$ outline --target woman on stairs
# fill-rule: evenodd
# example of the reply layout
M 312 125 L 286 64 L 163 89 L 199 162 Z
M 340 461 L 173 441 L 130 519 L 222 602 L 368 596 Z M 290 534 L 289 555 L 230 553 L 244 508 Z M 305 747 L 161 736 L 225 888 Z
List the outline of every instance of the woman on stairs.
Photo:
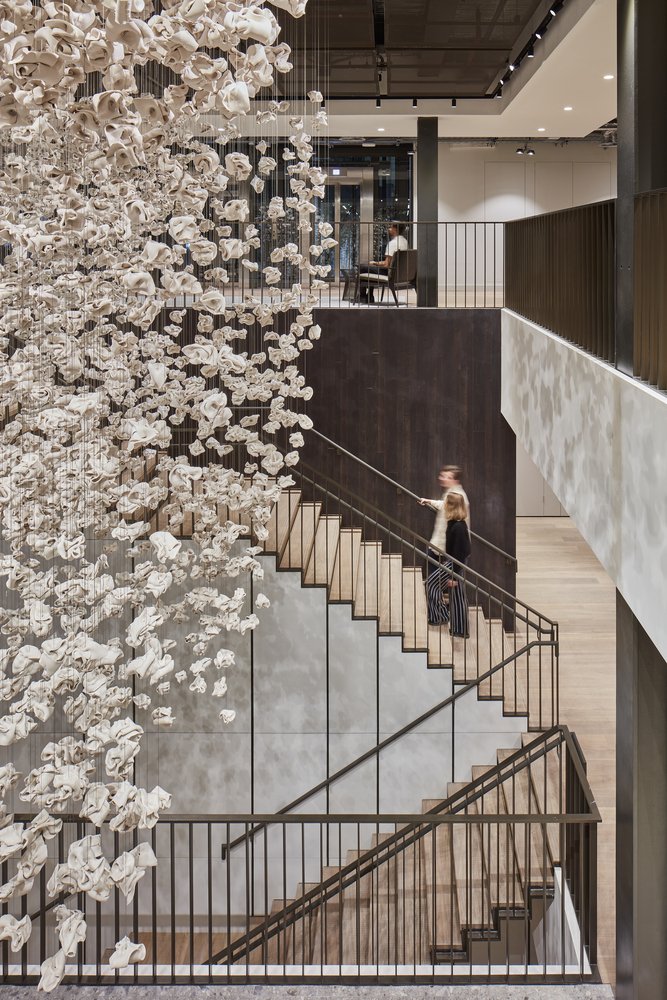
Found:
M 469 633 L 468 606 L 464 580 L 454 578 L 454 574 L 461 576 L 471 551 L 470 539 L 466 519 L 467 511 L 464 496 L 457 492 L 449 491 L 444 499 L 444 516 L 446 521 L 445 558 L 440 566 L 430 568 L 426 586 L 428 610 L 428 620 L 430 625 L 444 625 L 451 620 L 450 633 L 453 637 L 467 638 Z M 449 602 L 444 596 L 449 593 Z M 434 556 L 432 551 L 428 554 Z
M 426 591 L 428 606 L 428 624 L 437 626 L 446 624 L 449 618 L 445 617 L 444 596 L 450 575 L 442 555 L 446 548 L 447 519 L 445 512 L 445 501 L 451 493 L 459 494 L 464 501 L 466 525 L 470 526 L 470 510 L 468 498 L 461 484 L 461 469 L 454 465 L 445 465 L 440 468 L 438 482 L 443 491 L 441 499 L 436 500 L 423 497 L 418 501 L 421 505 L 430 507 L 436 514 L 435 522 L 428 552 Z

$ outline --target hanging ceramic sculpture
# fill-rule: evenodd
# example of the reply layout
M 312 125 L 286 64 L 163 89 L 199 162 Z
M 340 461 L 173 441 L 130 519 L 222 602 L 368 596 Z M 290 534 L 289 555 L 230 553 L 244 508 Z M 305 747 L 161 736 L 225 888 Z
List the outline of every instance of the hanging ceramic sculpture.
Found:
M 0 858 L 14 872 L 0 889 L 2 903 L 27 895 L 49 860 L 48 846 L 62 829 L 58 813 L 75 812 L 92 826 L 122 833 L 152 828 L 171 801 L 167 790 L 136 787 L 133 777 L 143 735 L 141 713 L 163 729 L 175 720 L 166 698 L 172 682 L 225 698 L 232 655 L 221 640 L 225 632 L 253 629 L 258 621 L 242 589 L 225 585 L 242 570 L 261 578 L 258 544 L 234 548 L 245 529 L 220 515 L 220 510 L 243 512 L 259 545 L 268 537 L 267 523 L 311 423 L 298 404 L 311 395 L 296 362 L 321 334 L 311 315 L 329 267 L 312 261 L 335 244 L 326 225 L 308 252 L 291 242 L 275 246 L 261 274 L 265 287 L 237 301 L 229 294 L 230 268 L 258 271 L 259 232 L 251 217 L 247 185 L 259 196 L 278 168 L 280 153 L 263 139 L 235 150 L 243 115 L 259 129 L 289 110 L 285 101 L 252 102 L 292 65 L 271 7 L 251 0 L 14 0 L 0 4 L 0 147 L 0 261 L 0 575 L 2 582 L 0 677 L 0 746 L 13 746 L 62 712 L 72 734 L 42 745 L 34 768 L 21 775 L 11 763 L 0 769 Z M 147 843 L 108 859 L 98 833 L 74 841 L 48 874 L 49 895 L 83 893 L 103 904 L 117 888 L 129 902 L 155 855 Z M 324 183 L 302 115 L 294 117 L 282 157 L 291 195 L 268 198 L 266 216 L 273 223 L 292 212 L 306 245 Z M 83 912 L 62 904 L 54 910 L 60 949 L 43 963 L 40 990 L 54 990 L 87 934 Z M 31 922 L 8 914 L 0 919 L 0 937 L 18 951 L 30 937 Z M 191 662 L 175 661 L 169 624 L 190 621 Z M 115 970 L 145 958 L 145 946 L 122 938 L 109 961 Z M 29 823 L 15 822 L 9 804 L 15 796 L 37 812 Z M 251 354 L 246 347 L 249 329 L 263 330 L 264 349 Z M 307 0 L 269 0 L 299 18 Z M 296 269 L 304 282 L 279 289 L 286 266 Z M 286 333 L 271 329 L 291 309 L 296 317 Z M 192 517 L 192 541 L 177 537 L 185 515 Z M 180 452 L 176 428 L 187 423 L 191 438 Z M 324 112 L 311 109 L 313 130 L 327 124 Z M 288 452 L 275 443 L 284 428 L 290 433 Z M 196 332 L 186 338 L 183 323 L 195 315 Z M 311 90 L 308 101 L 318 109 L 323 95 Z M 222 708 L 222 723 L 233 721 L 233 708 Z

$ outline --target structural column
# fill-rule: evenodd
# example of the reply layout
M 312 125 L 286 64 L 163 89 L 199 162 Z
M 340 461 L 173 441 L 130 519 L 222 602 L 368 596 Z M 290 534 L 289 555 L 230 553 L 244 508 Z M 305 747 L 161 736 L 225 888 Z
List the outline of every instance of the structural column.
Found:
M 616 889 L 617 921 L 617 1000 L 663 1000 L 667 995 L 667 666 L 619 593 L 617 597 L 617 856 Z M 618 109 L 619 131 L 617 226 L 617 294 L 616 367 L 631 376 L 634 372 L 634 227 L 636 194 L 667 187 L 667 132 L 664 117 L 667 100 L 667 5 L 664 0 L 618 0 Z
M 438 119 L 421 117 L 418 120 L 417 143 L 417 236 L 418 258 L 417 289 L 417 302 L 419 306 L 438 307 Z
M 617 874 L 616 884 L 617 928 L 617 1000 L 664 1000 L 667 992 L 667 665 L 621 596 L 617 593 Z

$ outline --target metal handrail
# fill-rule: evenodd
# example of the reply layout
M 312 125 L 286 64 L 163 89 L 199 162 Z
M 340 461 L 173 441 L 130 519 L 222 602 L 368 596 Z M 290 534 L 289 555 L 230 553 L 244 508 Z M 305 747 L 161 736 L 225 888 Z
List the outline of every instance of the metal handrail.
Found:
M 406 495 L 418 502 L 422 499 L 406 487 L 363 460 L 339 444 L 312 427 L 309 432 L 322 440 L 356 462 Z M 470 536 L 478 542 L 486 546 L 500 555 L 513 565 L 515 570 L 519 567 L 517 558 L 489 541 L 475 532 L 469 529 Z
M 554 632 L 557 628 L 556 622 L 479 573 L 466 567 L 465 574 L 466 579 L 474 578 L 495 591 L 496 596 L 490 591 L 486 591 L 484 585 L 480 588 L 485 595 L 508 605 L 519 604 L 527 612 L 536 616 L 550 627 L 545 629 L 519 614 L 515 616 L 540 632 Z M 446 553 L 431 545 L 430 541 L 396 519 L 386 514 L 374 505 L 345 487 L 345 493 L 359 503 L 366 504 L 372 513 L 381 517 L 405 534 L 410 535 L 413 541 L 419 543 L 420 552 L 423 551 L 425 561 L 432 565 L 441 565 L 436 559 L 428 555 L 428 548 L 439 552 L 441 556 L 446 557 Z M 314 480 L 309 480 L 312 486 L 369 522 L 369 515 L 360 510 L 337 494 L 329 490 Z M 315 469 L 301 459 L 298 466 L 309 470 L 314 475 L 336 485 L 340 491 L 340 485 L 328 476 Z M 402 533 L 400 536 L 376 520 L 372 522 L 389 537 L 402 544 L 407 543 Z M 291 467 L 290 475 L 300 476 L 298 467 Z M 460 574 L 454 573 L 456 579 L 465 579 Z
M 270 915 L 259 925 L 240 937 L 209 959 L 210 964 L 234 961 L 237 950 L 249 950 L 257 936 L 264 942 L 279 930 L 339 894 L 345 889 L 393 858 L 401 851 L 428 834 L 433 826 L 461 823 L 472 825 L 520 823 L 528 825 L 569 824 L 601 823 L 601 817 L 587 782 L 583 789 L 591 813 L 496 814 L 443 812 L 394 816 L 355 816 L 349 821 L 394 824 L 401 822 L 406 824 L 402 829 L 367 851 L 359 858 L 341 867 L 337 873 L 329 877 L 278 912 Z M 575 745 L 568 737 L 569 729 L 559 726 L 544 734 L 478 779 L 470 785 L 483 785 L 492 776 L 498 776 L 498 784 L 517 773 L 516 762 L 521 759 L 521 770 L 565 743 L 573 759 L 578 776 L 585 771 L 577 757 Z M 301 814 L 296 817 L 284 817 L 288 821 L 317 822 L 321 817 L 308 817 Z M 344 822 L 343 817 L 326 816 L 327 822 Z M 547 743 L 557 734 L 560 739 L 549 747 Z M 509 773 L 501 780 L 500 773 L 509 768 Z M 466 808 L 469 803 L 467 798 L 458 808 Z M 266 826 L 266 818 L 261 816 L 260 821 Z M 533 756 L 541 743 L 541 751 Z M 482 795 L 490 789 L 485 787 Z M 439 808 L 446 807 L 444 801 Z
M 319 792 L 330 788 L 334 783 L 353 771 L 367 761 L 379 755 L 382 751 L 449 706 L 517 659 L 537 647 L 556 647 L 557 641 L 533 640 L 487 671 L 461 687 L 455 692 L 358 757 L 277 811 L 276 815 L 285 815 Z M 252 839 L 264 826 L 259 824 L 229 843 L 222 845 L 223 856 L 246 840 Z
M 557 640 L 533 640 L 482 674 L 462 686 L 454 693 L 330 776 L 273 814 L 254 817 L 251 828 L 231 842 L 222 846 L 222 857 L 242 843 L 254 839 L 255 835 L 278 818 L 289 821 L 291 811 L 320 791 L 327 789 L 338 780 L 364 763 L 438 713 L 453 704 L 459 699 L 533 648 L 557 647 Z M 529 744 L 482 777 L 472 782 L 467 788 L 448 797 L 437 807 L 423 815 L 435 815 L 453 801 L 470 792 L 471 788 L 484 780 L 488 781 L 495 770 L 505 767 L 526 753 L 533 744 Z M 587 799 L 595 804 L 585 771 L 579 771 L 578 755 L 582 753 L 579 745 L 570 740 L 572 752 L 579 779 L 586 790 Z M 69 893 L 61 893 L 53 900 L 31 915 L 33 921 L 77 893 L 73 891 Z M 221 817 L 207 814 L 199 817 L 174 815 L 166 817 L 167 821 L 173 822 L 197 820 L 213 823 L 222 821 Z M 555 731 L 569 732 L 566 727 L 556 726 L 535 740 L 547 740 Z M 63 821 L 81 823 L 81 818 L 76 814 L 61 814 Z M 16 814 L 15 820 L 28 822 L 34 817 L 29 814 Z M 304 822 L 305 815 L 301 813 L 296 818 Z M 243 822 L 241 816 L 235 816 L 234 821 Z

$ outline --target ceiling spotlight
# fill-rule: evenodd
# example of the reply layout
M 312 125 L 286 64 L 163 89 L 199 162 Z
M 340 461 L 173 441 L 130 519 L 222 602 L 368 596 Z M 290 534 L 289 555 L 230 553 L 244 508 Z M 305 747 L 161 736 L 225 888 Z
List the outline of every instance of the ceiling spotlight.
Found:
M 569 106 L 566 106 L 562 109 L 566 112 L 570 112 L 573 111 L 573 107 L 568 105 Z
M 378 97 L 376 99 L 376 109 L 380 109 L 382 105 L 381 99 L 382 98 Z
M 557 12 L 555 8 L 556 7 L 553 7 L 549 9 L 549 14 L 553 17 L 555 17 Z
M 513 63 L 509 63 L 509 68 L 510 72 L 514 72 L 516 67 L 517 66 Z
M 609 81 L 614 79 L 614 75 L 612 74 L 605 74 L 603 78 L 604 80 Z
M 532 45 L 531 45 L 527 52 L 527 58 L 531 59 L 534 58 L 534 50 Z
M 385 130 L 385 128 L 383 127 L 378 127 L 377 130 L 379 132 L 384 132 Z
M 535 33 L 535 37 L 537 40 L 541 40 L 542 38 L 542 31 L 536 31 Z
M 418 104 L 417 98 L 413 98 L 412 102 L 412 106 L 415 110 L 417 108 Z
M 525 153 L 529 156 L 535 156 L 535 150 L 531 148 L 526 148 Z
M 451 107 L 454 109 L 458 108 L 457 107 L 457 100 L 456 98 L 452 98 L 451 103 Z
M 517 147 L 516 152 L 517 155 L 523 155 L 525 151 L 524 147 Z
M 516 148 L 516 154 L 520 155 L 535 156 L 535 150 L 526 144 Z

